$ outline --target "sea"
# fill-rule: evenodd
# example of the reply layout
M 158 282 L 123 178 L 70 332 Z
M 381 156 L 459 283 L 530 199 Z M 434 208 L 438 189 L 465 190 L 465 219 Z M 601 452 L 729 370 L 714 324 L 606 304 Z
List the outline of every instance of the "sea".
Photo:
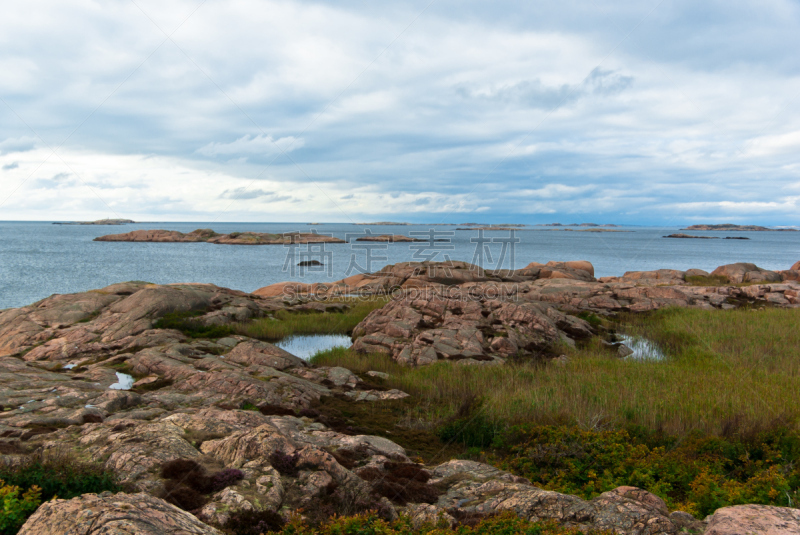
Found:
M 619 232 L 579 232 L 583 227 L 524 226 L 511 231 L 458 230 L 470 225 L 359 225 L 339 223 L 256 223 L 150 222 L 115 226 L 57 225 L 52 222 L 0 222 L 0 309 L 25 306 L 54 294 L 81 292 L 124 281 L 136 280 L 160 283 L 202 282 L 249 292 L 280 281 L 328 282 L 363 272 L 374 272 L 388 264 L 410 261 L 462 260 L 488 268 L 518 269 L 532 262 L 587 260 L 594 264 L 596 277 L 618 275 L 634 270 L 699 268 L 710 271 L 721 265 L 736 262 L 752 262 L 765 269 L 788 269 L 800 259 L 800 232 L 739 232 L 681 231 L 679 227 L 615 227 Z M 288 247 L 281 245 L 222 245 L 203 243 L 140 243 L 92 241 L 99 236 L 141 229 L 164 229 L 188 232 L 200 228 L 210 228 L 219 233 L 252 231 L 272 233 L 315 232 L 345 239 L 348 243 Z M 376 243 L 355 241 L 368 234 L 402 234 L 426 241 L 417 243 Z M 670 239 L 662 237 L 677 232 L 722 238 L 718 239 Z M 322 266 L 299 267 L 302 260 L 317 260 Z M 723 239 L 729 236 L 743 236 L 749 240 Z

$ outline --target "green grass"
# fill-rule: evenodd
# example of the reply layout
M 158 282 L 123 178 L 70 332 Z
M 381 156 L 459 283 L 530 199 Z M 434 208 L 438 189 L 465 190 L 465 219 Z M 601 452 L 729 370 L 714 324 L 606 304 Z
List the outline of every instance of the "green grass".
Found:
M 589 428 L 635 425 L 679 435 L 695 430 L 717 435 L 734 424 L 741 429 L 763 426 L 766 421 L 795 425 L 800 419 L 800 328 L 800 310 L 781 309 L 714 311 L 671 309 L 627 318 L 622 328 L 632 334 L 643 335 L 658 343 L 669 356 L 666 362 L 619 360 L 596 339 L 579 349 L 561 348 L 570 361 L 565 365 L 522 362 L 504 366 L 460 366 L 446 361 L 419 368 L 402 368 L 384 355 L 361 355 L 339 347 L 316 355 L 313 364 L 342 366 L 360 374 L 372 369 L 392 375 L 385 385 L 411 393 L 418 401 L 417 418 L 432 424 L 455 413 L 467 399 L 477 396 L 484 398 L 483 410 L 489 419 L 510 425 L 526 423 L 579 425 Z
M 175 329 L 192 338 L 220 338 L 228 336 L 234 333 L 233 327 L 226 325 L 205 325 L 196 318 L 202 316 L 205 312 L 197 311 L 189 311 L 187 312 L 179 312 L 169 313 L 157 320 L 154 324 L 154 328 L 165 329 Z
M 370 312 L 383 306 L 388 300 L 375 298 L 361 300 L 345 301 L 350 305 L 349 309 L 343 312 L 290 312 L 282 309 L 276 313 L 274 318 L 260 318 L 247 323 L 236 326 L 237 333 L 254 338 L 270 341 L 277 341 L 291 335 L 318 334 L 349 334 Z

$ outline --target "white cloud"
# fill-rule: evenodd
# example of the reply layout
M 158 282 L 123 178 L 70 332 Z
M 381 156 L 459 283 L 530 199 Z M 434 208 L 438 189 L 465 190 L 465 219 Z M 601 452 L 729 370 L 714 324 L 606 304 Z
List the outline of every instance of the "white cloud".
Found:
M 229 156 L 246 154 L 268 156 L 278 153 L 289 152 L 301 148 L 305 143 L 303 139 L 291 136 L 275 139 L 268 135 L 246 135 L 230 143 L 213 142 L 206 145 L 197 150 L 197 153 L 211 157 L 223 155 Z

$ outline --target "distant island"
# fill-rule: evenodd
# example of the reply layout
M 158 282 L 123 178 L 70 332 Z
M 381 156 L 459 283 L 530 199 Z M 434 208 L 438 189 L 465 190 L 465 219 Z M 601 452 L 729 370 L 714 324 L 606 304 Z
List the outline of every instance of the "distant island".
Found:
M 414 224 L 406 222 L 371 222 L 369 223 L 355 223 L 355 225 L 371 225 L 378 226 L 382 225 L 387 226 L 409 226 Z
M 127 219 L 100 219 L 102 220 L 80 222 L 82 221 L 64 222 L 54 222 L 53 225 L 121 225 L 135 223 L 135 221 Z
M 680 233 L 663 236 L 663 238 L 670 238 L 693 239 L 722 239 L 718 236 L 699 236 L 689 235 Z M 746 240 L 748 240 L 751 238 L 745 237 L 740 237 L 728 236 L 723 239 Z
M 357 238 L 356 241 L 365 242 L 385 242 L 389 243 L 412 242 L 425 242 L 430 241 L 421 239 L 409 237 L 404 235 L 371 235 Z
M 465 227 L 480 227 L 487 228 L 489 227 L 497 229 L 498 228 L 506 228 L 510 227 L 519 228 L 528 226 L 524 224 L 497 224 L 475 223 L 461 223 L 460 226 Z
M 548 224 L 538 224 L 534 226 L 557 227 L 573 227 L 571 226 L 580 227 L 616 227 L 619 225 L 611 224 L 606 224 L 584 223 L 574 223 L 570 224 L 554 223 Z
M 787 228 L 770 228 L 761 226 L 753 225 L 720 224 L 700 224 L 698 225 L 692 225 L 686 228 L 680 229 L 683 230 L 720 231 L 797 231 L 797 229 Z
M 204 242 L 218 244 L 251 245 L 265 245 L 321 243 L 346 243 L 341 239 L 314 233 L 308 233 L 292 232 L 279 234 L 248 232 L 235 232 L 228 234 L 219 234 L 210 229 L 198 229 L 189 233 L 165 230 L 139 230 L 126 233 L 101 236 L 94 239 L 94 241 L 115 242 L 150 242 L 173 243 L 187 243 Z

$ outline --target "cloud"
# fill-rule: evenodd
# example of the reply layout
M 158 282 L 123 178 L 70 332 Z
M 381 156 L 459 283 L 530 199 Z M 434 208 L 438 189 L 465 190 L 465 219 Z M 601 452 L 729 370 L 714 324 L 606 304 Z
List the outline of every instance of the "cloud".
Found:
M 465 0 L 456 11 L 435 3 L 421 15 L 419 3 L 406 0 L 386 4 L 355 2 L 322 3 L 303 0 L 244 0 L 226 4 L 177 0 L 167 7 L 154 0 L 136 2 L 162 28 L 173 36 L 178 48 L 133 4 L 99 12 L 89 4 L 35 0 L 39 16 L 31 18 L 25 5 L 6 5 L 0 24 L 0 53 L 0 90 L 6 103 L 0 113 L 0 163 L 5 171 L 28 168 L 36 173 L 2 206 L 4 218 L 39 219 L 91 219 L 96 211 L 131 211 L 131 219 L 254 220 L 271 219 L 362 220 L 369 215 L 391 214 L 393 219 L 461 221 L 463 214 L 478 210 L 486 220 L 551 221 L 560 213 L 621 222 L 660 223 L 678 217 L 714 217 L 739 210 L 754 222 L 798 223 L 783 195 L 800 184 L 797 126 L 800 121 L 800 55 L 800 5 L 782 0 L 766 0 L 755 17 L 749 3 L 675 3 L 653 6 L 627 1 L 599 5 L 571 0 L 529 4 L 501 0 L 494 4 Z
M 15 153 L 26 152 L 32 150 L 37 146 L 37 142 L 36 138 L 28 137 L 21 137 L 17 138 L 8 138 L 3 141 L 0 141 L 0 155 L 5 155 L 11 153 Z
M 301 148 L 304 144 L 304 140 L 291 136 L 275 139 L 267 135 L 246 135 L 234 141 L 229 143 L 212 142 L 200 148 L 196 152 L 202 155 L 212 157 L 223 155 L 224 156 L 249 154 L 267 156 L 278 153 L 289 152 Z
M 472 88 L 462 85 L 456 87 L 456 92 L 463 97 L 471 99 L 480 99 L 512 103 L 532 108 L 543 109 L 553 109 L 573 103 L 578 100 L 592 95 L 601 96 L 612 96 L 620 93 L 632 85 L 634 78 L 596 67 L 589 74 L 580 84 L 545 85 L 540 79 L 524 80 L 507 86 L 484 88 Z

